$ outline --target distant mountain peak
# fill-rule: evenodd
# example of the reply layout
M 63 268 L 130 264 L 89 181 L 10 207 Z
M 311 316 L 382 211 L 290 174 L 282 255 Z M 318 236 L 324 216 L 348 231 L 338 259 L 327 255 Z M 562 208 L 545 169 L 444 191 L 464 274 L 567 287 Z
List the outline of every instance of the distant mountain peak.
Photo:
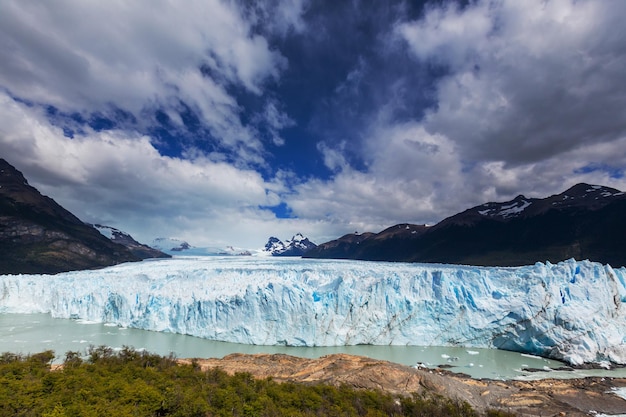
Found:
M 318 246 L 312 242 L 306 237 L 300 233 L 296 233 L 291 239 L 284 242 L 273 236 L 268 239 L 268 241 L 264 247 L 264 252 L 268 253 L 273 256 L 301 256 L 308 251 Z
M 568 196 L 569 198 L 592 199 L 590 198 L 597 199 L 601 197 L 608 198 L 616 196 L 620 196 L 624 194 L 622 191 L 609 187 L 598 185 L 592 185 L 584 183 L 580 183 L 573 186 L 559 195 L 562 196 Z
M 271 236 L 268 240 L 264 247 L 264 250 L 271 253 L 278 250 L 283 250 L 284 248 L 284 243 L 279 239 L 277 237 Z
M 175 238 L 158 237 L 153 240 L 150 246 L 156 249 L 167 252 L 180 252 L 192 249 L 194 247 L 187 242 L 183 240 Z

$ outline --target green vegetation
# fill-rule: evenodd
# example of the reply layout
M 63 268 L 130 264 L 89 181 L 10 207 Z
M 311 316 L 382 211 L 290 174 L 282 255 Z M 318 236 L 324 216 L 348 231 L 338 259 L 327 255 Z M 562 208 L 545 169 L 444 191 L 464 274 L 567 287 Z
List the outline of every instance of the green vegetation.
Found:
M 0 416 L 35 416 L 50 417 L 89 416 L 369 416 L 448 416 L 473 417 L 478 415 L 468 404 L 455 402 L 442 397 L 428 397 L 416 394 L 412 397 L 395 396 L 381 392 L 318 384 L 310 385 L 291 383 L 278 383 L 269 379 L 256 380 L 249 373 L 240 373 L 230 376 L 220 369 L 201 371 L 196 363 L 180 366 L 172 356 L 164 357 L 127 348 L 117 353 L 106 347 L 90 348 L 88 358 L 83 359 L 75 352 L 67 352 L 62 369 L 51 370 L 50 363 L 54 357 L 53 351 L 49 351 L 25 357 L 9 353 L 0 354 Z M 490 417 L 507 416 L 498 412 L 488 412 Z

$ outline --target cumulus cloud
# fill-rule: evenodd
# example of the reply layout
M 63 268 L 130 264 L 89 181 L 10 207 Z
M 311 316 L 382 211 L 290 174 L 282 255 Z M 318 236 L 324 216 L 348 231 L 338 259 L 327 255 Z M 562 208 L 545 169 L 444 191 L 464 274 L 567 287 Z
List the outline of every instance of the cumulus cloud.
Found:
M 273 215 L 257 207 L 279 204 L 277 193 L 282 191 L 280 181 L 265 181 L 260 174 L 252 170 L 238 169 L 231 165 L 200 158 L 187 160 L 161 156 L 146 136 L 131 136 L 127 133 L 115 130 L 103 132 L 87 131 L 71 140 L 64 137 L 62 130 L 46 122 L 39 109 L 14 102 L 9 96 L 1 95 L 0 102 L 3 111 L 0 115 L 0 155 L 10 155 L 9 161 L 25 173 L 30 182 L 45 194 L 54 195 L 56 200 L 85 221 L 117 225 L 147 241 L 159 235 L 187 235 L 197 242 L 227 240 L 224 234 L 233 217 L 240 216 L 251 221 L 271 220 Z M 259 236 L 252 232 L 248 237 L 242 235 L 242 241 L 258 240 Z M 199 231 L 205 231 L 205 237 Z
M 216 0 L 186 2 L 184 7 L 170 2 L 90 3 L 62 0 L 55 3 L 4 2 L 0 16 L 0 84 L 14 97 L 36 103 L 51 105 L 66 113 L 92 114 L 99 113 L 112 117 L 116 108 L 130 113 L 138 125 L 150 123 L 153 112 L 160 110 L 169 115 L 172 122 L 181 126 L 182 120 L 178 115 L 183 104 L 197 116 L 220 146 L 258 164 L 263 144 L 241 120 L 241 108 L 235 97 L 228 90 L 231 85 L 255 95 L 261 94 L 266 83 L 276 79 L 287 64 L 285 57 L 270 47 L 266 38 L 252 32 L 251 25 L 233 4 Z
M 424 123 L 429 131 L 445 135 L 462 147 L 464 156 L 477 160 L 500 161 L 513 165 L 541 161 L 586 145 L 617 140 L 626 134 L 626 116 L 623 111 L 626 101 L 626 91 L 620 87 L 622 75 L 626 70 L 625 37 L 616 35 L 615 29 L 626 16 L 626 3 L 613 1 L 603 2 L 565 0 L 518 2 L 504 2 L 483 0 L 462 8 L 454 3 L 428 10 L 422 19 L 398 25 L 397 31 L 405 40 L 418 62 L 433 62 L 446 68 L 448 74 L 437 83 L 437 107 L 428 112 Z
M 283 129 L 294 126 L 296 123 L 290 116 L 280 109 L 279 103 L 275 100 L 268 100 L 262 113 L 257 118 L 259 124 L 264 125 L 274 145 L 281 146 L 285 144 L 285 140 L 280 133 Z
M 283 38 L 292 33 L 300 33 L 306 30 L 306 24 L 302 16 L 311 3 L 307 0 L 294 0 L 255 2 L 249 2 L 244 0 L 239 2 L 241 7 L 255 24 L 262 27 L 268 32 Z
M 377 127 L 366 142 L 367 148 L 364 153 L 371 155 L 366 170 L 358 170 L 350 167 L 337 149 L 328 149 L 327 145 L 320 148 L 326 153 L 325 162 L 337 172 L 330 180 L 314 179 L 297 186 L 297 194 L 287 200 L 297 215 L 307 218 L 324 213 L 327 218 L 335 220 L 346 225 L 345 231 L 351 229 L 355 221 L 362 227 L 358 230 L 378 230 L 391 225 L 390 219 L 396 222 L 408 221 L 430 223 L 439 217 L 446 206 L 445 200 L 457 191 L 453 186 L 459 183 L 463 174 L 459 156 L 453 143 L 442 136 L 432 136 L 417 121 Z

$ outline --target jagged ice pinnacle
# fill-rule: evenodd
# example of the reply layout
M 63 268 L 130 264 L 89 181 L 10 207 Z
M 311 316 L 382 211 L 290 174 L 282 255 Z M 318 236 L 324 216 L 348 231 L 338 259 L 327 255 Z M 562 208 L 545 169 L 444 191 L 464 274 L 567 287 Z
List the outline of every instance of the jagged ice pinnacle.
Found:
M 486 268 L 449 265 L 399 264 L 350 261 L 267 258 L 227 258 L 201 257 L 131 263 L 99 270 L 64 273 L 52 276 L 38 275 L 0 276 L 0 313 L 50 313 L 53 317 L 78 318 L 149 330 L 181 333 L 221 341 L 265 345 L 326 346 L 363 344 L 430 345 L 502 348 L 564 360 L 572 364 L 607 361 L 626 365 L 626 270 L 589 262 L 566 261 L 555 265 L 549 263 L 515 268 Z

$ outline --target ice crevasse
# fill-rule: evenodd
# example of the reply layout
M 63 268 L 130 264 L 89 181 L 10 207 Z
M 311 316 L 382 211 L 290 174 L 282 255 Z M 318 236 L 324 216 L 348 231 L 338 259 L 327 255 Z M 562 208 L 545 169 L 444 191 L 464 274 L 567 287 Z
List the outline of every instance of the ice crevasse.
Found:
M 626 363 L 626 270 L 587 261 L 568 260 L 557 264 L 544 263 L 514 268 L 492 268 L 449 265 L 404 264 L 351 261 L 260 258 L 185 258 L 125 264 L 100 270 L 71 272 L 54 275 L 0 275 L 0 313 L 48 313 L 57 318 L 77 318 L 148 330 L 182 333 L 219 341 L 264 345 L 324 346 L 361 344 L 487 347 L 511 350 L 563 360 L 575 365 L 597 362 Z

